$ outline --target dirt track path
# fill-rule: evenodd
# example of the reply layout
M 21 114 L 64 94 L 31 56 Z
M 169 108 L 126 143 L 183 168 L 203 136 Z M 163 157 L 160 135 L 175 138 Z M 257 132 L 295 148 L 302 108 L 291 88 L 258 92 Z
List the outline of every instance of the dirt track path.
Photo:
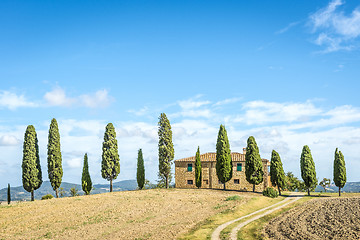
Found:
M 244 222 L 235 227 L 232 231 L 230 237 L 231 240 L 236 240 L 237 238 L 237 232 L 243 227 L 249 223 L 256 220 L 277 210 L 287 205 L 296 201 L 301 197 L 304 195 L 301 193 L 292 193 L 292 195 L 284 199 L 284 200 L 270 206 L 263 208 L 252 213 L 244 216 L 225 223 L 217 227 L 214 231 L 211 237 L 212 240 L 220 240 L 220 235 L 221 231 L 225 229 L 228 226 L 234 223 L 243 219 L 257 214 L 263 212 L 265 212 L 252 218 Z M 277 208 L 269 210 L 267 210 L 276 206 L 278 206 Z

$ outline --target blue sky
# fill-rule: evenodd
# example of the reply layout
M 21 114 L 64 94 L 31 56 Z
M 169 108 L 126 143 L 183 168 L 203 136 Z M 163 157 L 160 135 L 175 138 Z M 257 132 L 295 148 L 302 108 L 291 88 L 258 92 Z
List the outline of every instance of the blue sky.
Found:
M 345 156 L 349 181 L 360 181 L 356 170 L 360 168 L 360 108 L 359 104 L 360 42 L 360 3 L 356 1 L 225 1 L 1 1 L 0 28 L 0 189 L 8 184 L 21 185 L 22 142 L 26 126 L 33 123 L 39 136 L 40 154 L 44 180 L 48 180 L 46 164 L 47 133 L 51 119 L 55 117 L 59 121 L 64 172 L 63 181 L 80 183 L 83 154 L 88 152 L 91 176 L 94 183 L 107 183 L 100 175 L 101 147 L 105 127 L 108 122 L 114 123 L 117 132 L 121 165 L 120 180 L 135 178 L 137 150 L 143 148 L 147 178 L 154 182 L 157 178 L 157 121 L 161 112 L 166 112 L 172 124 L 176 158 L 188 157 L 195 154 L 198 144 L 202 153 L 214 151 L 219 125 L 226 124 L 232 151 L 242 151 L 250 134 L 256 138 L 262 157 L 270 159 L 272 148 L 280 153 L 285 169 L 300 177 L 299 161 L 302 147 L 307 143 L 312 151 L 319 179 L 332 176 L 332 166 L 335 148 L 339 147 Z

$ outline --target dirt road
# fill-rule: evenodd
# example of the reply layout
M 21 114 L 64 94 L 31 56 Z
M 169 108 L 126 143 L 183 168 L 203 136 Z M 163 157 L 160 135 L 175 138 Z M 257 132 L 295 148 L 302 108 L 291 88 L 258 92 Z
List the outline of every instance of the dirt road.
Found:
M 230 236 L 230 239 L 235 240 L 237 239 L 237 232 L 244 226 L 253 221 L 271 213 L 274 211 L 279 209 L 297 200 L 304 195 L 302 194 L 293 193 L 295 194 L 287 198 L 282 201 L 267 207 L 261 209 L 252 213 L 233 220 L 223 224 L 216 228 L 213 233 L 211 237 L 212 240 L 220 240 L 220 235 L 221 231 L 225 229 L 228 226 L 243 219 L 247 218 L 251 216 L 256 215 L 256 216 L 240 224 L 233 229 Z

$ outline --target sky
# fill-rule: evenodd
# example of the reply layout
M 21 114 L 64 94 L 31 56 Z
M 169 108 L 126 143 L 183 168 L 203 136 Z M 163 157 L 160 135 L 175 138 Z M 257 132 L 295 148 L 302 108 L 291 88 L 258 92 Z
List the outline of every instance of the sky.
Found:
M 142 147 L 147 179 L 153 182 L 157 181 L 158 166 L 158 117 L 165 112 L 172 125 L 175 159 L 194 156 L 199 145 L 201 153 L 214 152 L 220 123 L 226 126 L 232 152 L 241 152 L 249 136 L 255 136 L 262 158 L 270 159 L 273 148 L 280 154 L 285 171 L 290 171 L 300 178 L 300 155 L 304 145 L 309 145 L 315 163 L 318 179 L 334 177 L 332 172 L 335 148 L 339 148 L 345 156 L 348 181 L 360 181 L 360 102 L 359 92 L 360 58 L 360 2 L 340 0 L 298 1 L 186 1 L 29 1 L 3 0 L 0 4 L 0 189 L 8 185 L 21 186 L 23 138 L 27 125 L 34 125 L 38 134 L 43 180 L 47 182 L 47 138 L 51 119 L 56 117 L 59 126 L 64 174 L 63 181 L 80 184 L 84 153 L 88 153 L 90 173 L 93 183 L 108 183 L 100 174 L 102 145 L 106 123 L 112 122 L 116 128 L 121 170 L 116 181 L 136 178 L 137 151 Z

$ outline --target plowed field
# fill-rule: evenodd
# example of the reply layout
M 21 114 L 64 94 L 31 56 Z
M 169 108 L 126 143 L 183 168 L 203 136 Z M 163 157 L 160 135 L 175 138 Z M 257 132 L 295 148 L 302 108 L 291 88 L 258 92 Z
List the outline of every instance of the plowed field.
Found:
M 274 219 L 266 226 L 263 233 L 267 239 L 301 239 L 305 240 L 324 239 L 360 239 L 360 198 L 324 198 L 313 200 L 294 208 Z

